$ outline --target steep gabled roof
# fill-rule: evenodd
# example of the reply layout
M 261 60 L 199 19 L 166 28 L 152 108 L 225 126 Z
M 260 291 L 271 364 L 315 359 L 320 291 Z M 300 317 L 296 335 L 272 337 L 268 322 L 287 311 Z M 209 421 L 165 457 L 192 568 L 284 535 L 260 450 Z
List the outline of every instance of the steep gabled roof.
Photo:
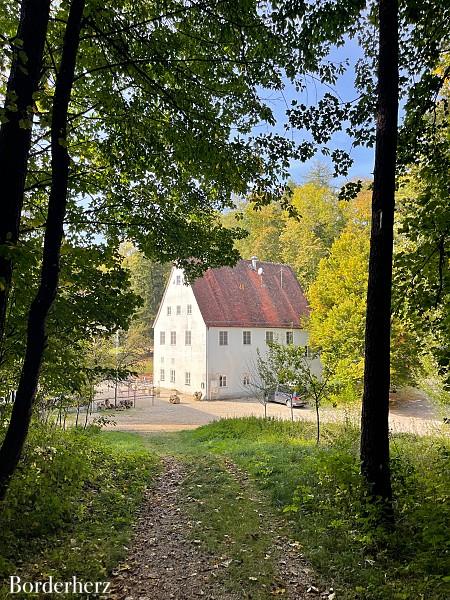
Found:
M 257 261 L 257 270 L 253 270 L 251 261 L 240 260 L 234 268 L 226 267 L 210 269 L 192 284 L 193 291 L 206 325 L 214 327 L 237 327 L 300 328 L 300 318 L 309 313 L 307 301 L 291 267 L 280 264 Z M 261 275 L 256 271 L 262 269 Z

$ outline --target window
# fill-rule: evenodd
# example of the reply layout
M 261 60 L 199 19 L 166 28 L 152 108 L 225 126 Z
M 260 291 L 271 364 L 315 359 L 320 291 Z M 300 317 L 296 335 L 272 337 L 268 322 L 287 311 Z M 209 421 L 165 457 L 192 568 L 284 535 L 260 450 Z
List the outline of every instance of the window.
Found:
M 165 381 L 165 371 L 164 369 L 160 369 L 160 381 Z
M 228 331 L 219 331 L 219 345 L 224 346 L 228 345 Z
M 204 382 L 201 382 L 201 387 L 200 385 L 201 389 L 205 389 L 205 385 Z
M 244 374 L 242 377 L 242 383 L 245 387 L 246 386 L 250 385 L 250 376 L 248 374 Z
M 164 345 L 165 343 L 165 331 L 160 331 L 160 345 Z
M 164 356 L 161 356 L 160 361 L 162 363 L 164 363 Z
M 191 383 L 191 376 L 190 372 L 185 372 L 185 385 L 190 385 Z
M 171 315 L 171 306 L 167 306 L 167 314 L 168 316 Z
M 191 315 L 192 313 L 192 306 L 193 305 L 189 304 L 187 306 L 187 315 Z
M 176 285 L 181 285 L 182 281 L 182 279 L 181 275 L 177 275 L 176 278 Z
M 266 331 L 266 344 L 272 343 L 274 340 L 274 332 L 272 331 Z
M 220 375 L 219 378 L 219 387 L 226 387 L 227 385 L 227 376 L 225 375 Z
M 293 344 L 293 332 L 291 331 L 287 331 L 286 334 L 286 344 Z
M 172 369 L 170 371 L 170 381 L 171 383 L 175 383 L 175 371 L 176 370 Z
M 179 305 L 177 305 L 176 309 L 176 313 L 177 315 L 181 315 L 181 306 Z
M 191 332 L 190 330 L 186 330 L 185 333 L 185 345 L 191 345 Z
M 311 349 L 307 344 L 305 347 L 305 357 L 312 359 L 314 357 L 313 353 Z
M 176 333 L 175 331 L 171 331 L 170 337 L 170 341 L 171 345 L 176 345 Z
M 251 331 L 243 331 L 243 344 L 246 345 L 251 345 Z

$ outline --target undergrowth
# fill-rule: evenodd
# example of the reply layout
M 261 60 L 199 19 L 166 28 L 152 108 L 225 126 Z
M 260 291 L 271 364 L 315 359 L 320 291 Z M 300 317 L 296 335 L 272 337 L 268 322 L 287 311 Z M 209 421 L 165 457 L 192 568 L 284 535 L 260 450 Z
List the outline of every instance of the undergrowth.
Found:
M 291 529 L 302 545 L 305 554 L 326 583 L 333 582 L 340 598 L 374 600 L 444 599 L 450 597 L 449 581 L 450 515 L 448 494 L 450 487 L 448 464 L 450 445 L 444 437 L 420 437 L 407 434 L 393 435 L 391 443 L 391 464 L 394 495 L 395 527 L 390 529 L 377 525 L 376 510 L 367 500 L 359 473 L 358 430 L 350 425 L 327 425 L 324 429 L 323 441 L 318 447 L 314 441 L 314 425 L 302 422 L 294 423 L 253 418 L 220 421 L 181 435 L 182 442 L 194 452 L 205 451 L 229 455 L 233 460 L 250 473 L 290 524 Z
M 58 581 L 69 581 L 75 575 L 82 581 L 106 581 L 110 570 L 124 554 L 124 546 L 129 538 L 132 522 L 144 490 L 157 467 L 156 457 L 143 447 L 141 438 L 131 434 L 101 433 L 96 429 L 63 431 L 36 426 L 31 429 L 22 460 L 12 480 L 0 512 L 0 578 L 3 582 L 0 597 L 6 597 L 10 575 L 16 575 L 27 581 L 46 580 L 50 574 Z

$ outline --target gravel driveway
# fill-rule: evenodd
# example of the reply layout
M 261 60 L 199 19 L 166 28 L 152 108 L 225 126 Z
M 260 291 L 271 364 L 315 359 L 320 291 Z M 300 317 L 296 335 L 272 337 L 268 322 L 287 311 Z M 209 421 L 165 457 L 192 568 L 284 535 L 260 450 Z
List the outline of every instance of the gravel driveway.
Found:
M 144 432 L 165 431 L 175 431 L 195 428 L 219 419 L 249 416 L 264 416 L 263 406 L 255 399 L 196 401 L 189 397 L 181 397 L 181 404 L 173 405 L 168 403 L 168 394 L 160 398 L 140 397 L 136 398 L 136 407 L 127 410 L 115 411 L 103 411 L 99 414 L 110 416 L 117 423 L 108 427 L 124 431 L 140 431 Z M 417 392 L 413 390 L 408 392 L 406 397 L 396 393 L 391 402 L 390 426 L 393 432 L 410 432 L 422 435 L 448 429 L 437 416 L 425 398 Z M 349 410 L 325 408 L 320 411 L 323 422 L 334 422 L 349 419 L 355 422 L 359 421 L 359 411 L 353 407 Z M 283 405 L 269 403 L 267 409 L 268 416 L 283 419 L 291 419 L 291 410 Z M 315 421 L 315 413 L 312 408 L 294 410 L 294 419 Z M 98 416 L 99 413 L 93 413 L 93 417 Z

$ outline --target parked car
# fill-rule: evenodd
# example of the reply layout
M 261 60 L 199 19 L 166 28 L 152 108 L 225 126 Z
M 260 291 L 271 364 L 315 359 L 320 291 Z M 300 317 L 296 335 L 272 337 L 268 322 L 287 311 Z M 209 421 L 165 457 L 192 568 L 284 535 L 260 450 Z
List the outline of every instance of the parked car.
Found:
M 289 407 L 298 408 L 305 408 L 307 405 L 307 401 L 301 397 L 297 391 L 293 391 L 287 387 L 279 385 L 276 389 L 269 394 L 268 401 L 283 404 Z

